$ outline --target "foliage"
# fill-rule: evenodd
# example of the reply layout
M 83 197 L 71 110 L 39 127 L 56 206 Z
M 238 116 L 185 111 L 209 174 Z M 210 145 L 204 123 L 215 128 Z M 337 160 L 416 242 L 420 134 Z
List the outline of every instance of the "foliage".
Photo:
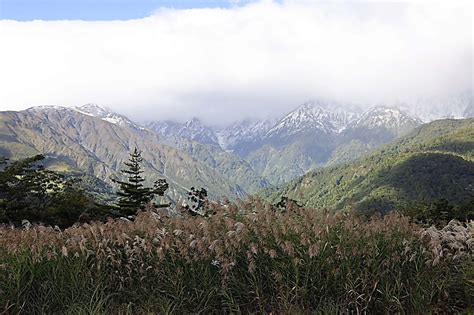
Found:
M 169 188 L 169 186 L 165 179 L 159 179 L 154 182 L 154 184 L 153 191 L 155 195 L 160 196 L 164 196 L 165 191 Z M 161 207 L 166 207 L 170 205 L 168 204 L 154 204 L 154 207 L 160 208 Z
M 419 222 L 428 225 L 444 226 L 445 225 L 452 220 L 465 221 L 474 220 L 474 199 L 464 204 L 456 206 L 450 204 L 448 200 L 444 199 L 440 199 L 435 202 L 430 202 L 424 201 L 416 203 L 403 211 L 404 214 L 413 218 Z
M 408 218 L 394 214 L 373 217 L 369 220 L 350 214 L 339 213 L 335 214 L 295 207 L 285 212 L 275 212 L 269 204 L 254 199 L 251 203 L 214 205 L 216 215 L 178 218 L 144 212 L 139 214 L 135 221 L 111 220 L 106 223 L 85 224 L 62 231 L 40 226 L 25 230 L 0 228 L 0 305 L 12 313 L 201 313 L 452 313 L 467 309 L 472 303 L 472 277 L 474 226 L 472 222 L 464 224 L 453 221 L 443 228 L 426 228 L 410 222 Z
M 268 191 L 267 195 L 274 203 L 284 196 L 296 199 L 306 206 L 338 210 L 345 209 L 356 209 L 366 213 L 380 212 L 385 213 L 394 210 L 407 209 L 419 202 L 433 203 L 440 199 L 446 199 L 452 206 L 460 206 L 470 201 L 474 196 L 474 141 L 474 119 L 465 120 L 448 120 L 436 121 L 422 126 L 411 133 L 365 157 L 351 163 L 316 169 L 278 190 Z
M 128 176 L 127 181 L 113 180 L 115 183 L 119 184 L 120 189 L 117 193 L 119 197 L 118 206 L 122 215 L 129 216 L 135 215 L 139 209 L 145 209 L 145 205 L 152 201 L 155 195 L 163 196 L 165 191 L 168 189 L 168 185 L 164 179 L 159 180 L 155 182 L 154 188 L 144 187 L 143 182 L 146 180 L 140 175 L 144 172 L 142 169 L 141 164 L 143 161 L 140 151 L 135 147 L 134 151 L 130 153 L 129 161 L 124 163 L 129 168 L 120 171 Z
M 209 205 L 207 190 L 204 188 L 198 189 L 192 186 L 187 195 L 189 204 L 186 204 L 184 207 L 188 214 L 195 216 L 197 215 L 204 216 L 208 215 Z
M 285 196 L 282 196 L 279 202 L 273 205 L 274 209 L 282 211 L 286 211 L 289 207 L 295 206 L 298 207 L 302 207 L 296 200 L 289 198 Z
M 95 204 L 91 197 L 77 187 L 77 180 L 67 179 L 61 174 L 45 169 L 40 163 L 45 159 L 41 154 L 33 157 L 8 164 L 0 174 L 0 222 L 9 223 L 20 225 L 24 219 L 33 223 L 42 223 L 64 227 L 70 226 L 82 218 L 96 219 L 102 216 L 105 209 Z

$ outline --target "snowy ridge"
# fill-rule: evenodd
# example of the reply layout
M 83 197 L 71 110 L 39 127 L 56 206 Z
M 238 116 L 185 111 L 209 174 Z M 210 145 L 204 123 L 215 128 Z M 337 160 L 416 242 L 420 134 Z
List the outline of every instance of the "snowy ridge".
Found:
M 366 112 L 362 116 L 351 123 L 350 127 L 354 128 L 358 128 L 365 127 L 370 129 L 380 127 L 384 127 L 390 129 L 398 129 L 404 126 L 414 125 L 418 125 L 422 123 L 422 121 L 397 108 L 382 106 L 377 106 Z
M 359 116 L 358 112 L 342 109 L 342 105 L 334 102 L 320 101 L 311 101 L 302 105 L 282 118 L 274 127 L 269 130 L 265 136 L 266 138 L 282 134 L 290 135 L 296 133 L 312 130 L 316 130 L 325 133 L 338 133 L 345 129 L 348 124 Z
M 75 107 L 70 107 L 55 105 L 49 105 L 35 106 L 27 109 L 27 111 L 34 112 L 57 111 L 69 111 L 89 116 L 98 118 L 110 123 L 121 126 L 128 126 L 138 130 L 145 130 L 144 128 L 136 124 L 123 115 L 118 114 L 107 108 L 94 104 L 86 104 L 86 105 Z
M 369 128 L 381 127 L 397 130 L 406 126 L 410 127 L 418 125 L 422 122 L 406 112 L 394 107 L 377 106 L 364 113 L 356 105 L 324 100 L 313 100 L 303 104 L 280 119 L 266 120 L 252 120 L 248 119 L 237 122 L 227 127 L 221 128 L 214 128 L 203 125 L 199 119 L 195 118 L 185 123 L 181 123 L 170 121 L 158 121 L 147 123 L 147 127 L 166 137 L 177 137 L 217 146 L 229 152 L 240 151 L 245 151 L 245 147 L 251 146 L 258 147 L 271 140 L 287 138 L 292 135 L 296 136 L 311 133 L 330 135 L 337 135 L 348 129 L 359 128 Z
M 150 129 L 158 133 L 166 138 L 170 138 L 177 137 L 186 139 L 207 144 L 219 145 L 217 136 L 211 128 L 204 125 L 202 123 L 198 118 L 194 118 L 184 123 L 180 123 L 171 121 L 154 121 L 146 123 L 146 126 Z
M 110 123 L 115 124 L 121 126 L 126 126 L 124 125 L 130 126 L 136 129 L 143 129 L 124 116 L 113 112 L 113 111 L 105 107 L 94 104 L 86 104 L 81 106 L 75 107 L 75 110 L 83 114 L 99 118 Z
M 234 146 L 239 144 L 243 142 L 250 143 L 259 141 L 268 131 L 272 127 L 276 124 L 276 120 L 253 120 L 247 119 L 235 123 L 230 126 L 226 128 L 216 130 L 216 135 L 218 139 L 219 145 L 224 149 L 231 151 Z
M 376 106 L 365 112 L 355 105 L 320 99 L 309 101 L 303 104 L 279 119 L 261 120 L 252 120 L 248 119 L 236 122 L 226 127 L 211 127 L 204 124 L 198 119 L 194 118 L 184 123 L 169 121 L 156 121 L 148 122 L 145 126 L 166 138 L 172 139 L 182 138 L 206 144 L 211 144 L 230 152 L 238 152 L 250 146 L 255 147 L 261 146 L 270 141 L 306 134 L 335 135 L 345 131 L 349 132 L 355 128 L 376 128 L 383 127 L 388 129 L 397 130 L 408 128 L 437 119 L 448 118 L 466 118 L 474 116 L 474 105 L 472 93 L 464 93 L 451 98 L 430 100 L 426 99 L 421 99 L 408 103 L 399 103 L 393 106 Z M 126 117 L 116 113 L 106 107 L 93 104 L 87 104 L 74 108 L 50 105 L 31 107 L 29 111 L 60 110 L 72 110 L 82 114 L 99 118 L 110 123 L 122 126 L 129 126 L 136 129 L 143 130 L 146 129 L 134 123 Z
M 178 133 L 179 129 L 183 126 L 182 125 L 176 122 L 165 120 L 167 121 L 154 121 L 146 123 L 145 122 L 145 126 L 163 136 L 168 137 L 172 136 Z
M 64 106 L 56 105 L 38 105 L 40 106 L 36 106 L 28 108 L 27 111 L 33 112 L 35 111 L 54 110 L 70 110 L 70 108 Z
M 212 129 L 203 125 L 199 119 L 193 118 L 185 123 L 179 131 L 178 136 L 195 141 L 210 144 L 218 145 L 218 141 L 217 137 Z

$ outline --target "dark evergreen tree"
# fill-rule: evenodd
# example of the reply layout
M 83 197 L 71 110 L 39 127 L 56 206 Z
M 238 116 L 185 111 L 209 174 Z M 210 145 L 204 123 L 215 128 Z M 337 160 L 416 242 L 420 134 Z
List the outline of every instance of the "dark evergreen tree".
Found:
M 128 168 L 121 171 L 123 173 L 127 175 L 127 181 L 114 180 L 120 187 L 117 193 L 119 197 L 118 205 L 122 215 L 129 216 L 135 215 L 139 210 L 144 208 L 146 204 L 152 201 L 155 195 L 164 195 L 164 193 L 168 187 L 168 185 L 164 179 L 158 180 L 153 188 L 144 187 L 143 182 L 146 180 L 140 175 L 144 172 L 141 167 L 143 160 L 141 153 L 136 147 L 132 153 L 130 153 L 129 161 L 124 163 Z

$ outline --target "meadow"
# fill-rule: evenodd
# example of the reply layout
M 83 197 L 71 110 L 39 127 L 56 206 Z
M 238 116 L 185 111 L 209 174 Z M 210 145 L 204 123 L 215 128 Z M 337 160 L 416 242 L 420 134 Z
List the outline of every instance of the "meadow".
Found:
M 289 205 L 285 211 L 276 211 L 261 201 L 252 201 L 213 206 L 214 215 L 208 217 L 169 216 L 164 212 L 150 210 L 140 213 L 134 221 L 118 219 L 74 226 L 64 230 L 40 225 L 15 228 L 6 225 L 0 226 L 0 309 L 6 313 L 121 314 L 154 313 L 361 313 L 448 313 L 472 311 L 474 291 L 474 222 L 464 223 L 453 221 L 441 228 L 421 226 L 396 213 L 368 218 L 349 212 L 332 213 L 327 211 L 301 208 Z

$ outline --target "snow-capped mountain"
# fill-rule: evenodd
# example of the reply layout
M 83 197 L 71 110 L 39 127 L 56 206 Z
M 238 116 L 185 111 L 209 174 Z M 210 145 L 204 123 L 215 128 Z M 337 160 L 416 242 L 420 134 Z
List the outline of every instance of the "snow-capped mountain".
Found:
M 80 113 L 99 118 L 103 120 L 117 125 L 122 126 L 126 125 L 131 126 L 137 129 L 142 129 L 139 126 L 126 117 L 122 115 L 118 114 L 114 112 L 110 109 L 106 107 L 97 105 L 98 104 L 92 104 L 91 103 L 80 106 L 73 108 Z
M 359 116 L 358 111 L 344 109 L 339 103 L 324 101 L 310 101 L 302 105 L 282 118 L 279 122 L 266 133 L 265 138 L 269 138 L 277 136 L 289 136 L 296 133 L 301 133 L 311 131 L 318 131 L 326 134 L 337 133 L 343 130 L 348 124 Z
M 212 129 L 206 126 L 204 126 L 200 120 L 196 118 L 193 118 L 185 123 L 179 132 L 178 136 L 202 143 L 218 145 L 218 141 L 217 137 Z
M 413 128 L 421 124 L 423 122 L 421 120 L 412 116 L 404 111 L 397 108 L 382 106 L 377 106 L 364 113 L 364 114 L 357 119 L 351 122 L 348 127 L 351 128 L 369 128 L 367 129 L 381 128 L 382 127 L 391 130 L 399 130 L 407 128 Z
M 164 121 L 154 121 L 146 123 L 145 126 L 150 129 L 156 132 L 162 136 L 166 138 L 176 136 L 183 125 L 180 123 L 172 121 L 166 120 Z
M 56 105 L 41 105 L 37 106 L 34 106 L 27 109 L 26 110 L 26 111 L 31 112 L 40 112 L 50 110 L 70 110 L 70 108 L 64 106 Z
M 152 130 L 153 130 L 165 138 L 182 138 L 206 144 L 210 144 L 214 145 L 219 146 L 219 144 L 217 136 L 213 129 L 202 124 L 201 120 L 194 118 L 184 123 L 181 123 L 169 121 L 156 121 L 148 122 L 145 126 Z
M 280 119 L 266 120 L 243 120 L 223 128 L 215 128 L 203 125 L 199 120 L 195 118 L 185 123 L 181 123 L 170 121 L 158 121 L 147 123 L 147 127 L 157 132 L 166 139 L 177 139 L 182 138 L 202 143 L 215 145 L 226 151 L 245 157 L 267 145 L 275 145 L 281 149 L 287 145 L 293 145 L 300 142 L 300 148 L 312 147 L 315 142 L 326 143 L 336 141 L 341 137 L 347 140 L 347 134 L 355 130 L 376 128 L 390 131 L 386 139 L 391 139 L 403 130 L 410 130 L 421 123 L 421 121 L 398 109 L 378 106 L 364 113 L 355 105 L 323 100 L 313 100 L 303 104 Z M 372 137 L 366 133 L 367 137 Z
M 126 117 L 101 106 L 90 104 L 74 108 L 47 106 L 33 108 L 43 120 L 61 120 L 62 123 L 75 127 L 83 121 L 94 122 L 91 116 L 107 122 L 108 128 L 116 127 L 133 128 L 133 134 L 155 139 L 161 145 L 172 147 L 212 169 L 218 170 L 233 181 L 238 179 L 245 189 L 257 190 L 269 183 L 281 184 L 303 174 L 313 168 L 340 161 L 346 162 L 355 159 L 381 145 L 389 142 L 418 126 L 423 122 L 413 114 L 414 105 L 406 104 L 399 106 L 376 106 L 365 112 L 353 105 L 323 100 L 315 100 L 304 103 L 283 117 L 272 120 L 243 120 L 226 127 L 213 127 L 203 124 L 199 119 L 195 118 L 183 123 L 171 121 L 153 121 L 146 124 L 146 129 L 134 123 Z M 462 110 L 462 116 L 472 115 L 472 98 L 458 98 L 454 111 Z M 403 110 L 404 105 L 413 111 Z M 75 120 L 68 117 L 83 117 Z
M 277 121 L 275 119 L 259 120 L 251 120 L 247 119 L 235 123 L 225 128 L 217 129 L 215 132 L 218 139 L 219 145 L 224 149 L 228 151 L 234 151 L 240 144 L 247 143 L 255 143 L 259 142 L 272 126 L 273 127 Z

